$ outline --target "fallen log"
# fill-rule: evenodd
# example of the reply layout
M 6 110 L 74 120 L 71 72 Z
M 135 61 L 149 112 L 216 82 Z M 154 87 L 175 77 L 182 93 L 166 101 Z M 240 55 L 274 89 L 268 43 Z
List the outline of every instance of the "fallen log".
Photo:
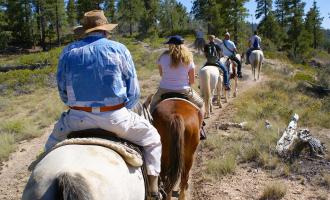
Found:
M 216 124 L 215 124 L 217 129 L 226 130 L 230 129 L 229 128 L 229 127 L 240 128 L 242 129 L 246 127 L 247 122 L 236 123 L 230 122 L 222 123 L 216 122 Z
M 0 67 L 0 72 L 4 73 L 7 72 L 14 70 L 22 70 L 26 69 L 31 70 L 40 69 L 51 65 L 48 63 L 36 63 L 38 64 L 28 65 L 14 66 Z
M 276 151 L 280 157 L 284 158 L 285 159 L 293 159 L 297 158 L 304 149 L 309 149 L 309 152 L 310 156 L 318 158 L 323 158 L 323 155 L 325 155 L 326 148 L 322 142 L 316 138 L 312 136 L 312 135 L 308 129 L 302 129 L 298 131 L 296 130 L 297 128 L 297 122 L 299 118 L 298 114 L 294 114 L 288 126 L 283 133 L 282 137 L 281 137 L 277 143 L 276 147 Z

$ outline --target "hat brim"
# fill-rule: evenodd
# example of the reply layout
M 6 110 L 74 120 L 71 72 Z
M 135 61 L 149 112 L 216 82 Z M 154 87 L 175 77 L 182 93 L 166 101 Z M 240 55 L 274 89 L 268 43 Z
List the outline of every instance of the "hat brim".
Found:
M 100 26 L 99 26 L 88 29 L 83 32 L 83 34 L 87 34 L 91 32 L 100 30 L 103 31 L 107 31 L 109 32 L 113 30 L 118 24 L 105 24 Z

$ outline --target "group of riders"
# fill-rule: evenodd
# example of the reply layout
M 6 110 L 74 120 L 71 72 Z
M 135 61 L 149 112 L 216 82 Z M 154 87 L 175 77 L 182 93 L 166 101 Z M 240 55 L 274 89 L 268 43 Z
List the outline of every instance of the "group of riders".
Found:
M 45 147 L 47 153 L 58 143 L 66 139 L 69 134 L 74 131 L 99 128 L 114 133 L 119 137 L 143 147 L 149 183 L 148 199 L 154 200 L 161 199 L 158 187 L 158 179 L 161 169 L 161 159 L 162 147 L 160 137 L 156 129 L 150 122 L 131 110 L 138 103 L 140 96 L 140 88 L 133 60 L 129 50 L 122 44 L 109 39 L 111 31 L 118 25 L 109 23 L 102 10 L 94 10 L 85 13 L 81 22 L 79 39 L 65 47 L 59 59 L 57 74 L 57 81 L 59 93 L 62 100 L 70 109 L 61 115 L 46 143 Z M 178 35 L 169 37 L 167 42 L 168 50 L 163 53 L 156 62 L 161 78 L 158 90 L 153 97 L 150 107 L 151 113 L 160 101 L 163 94 L 170 92 L 185 94 L 189 100 L 200 108 L 202 116 L 204 116 L 204 102 L 197 92 L 192 89 L 195 79 L 195 66 L 192 54 L 184 44 L 184 39 Z M 213 35 L 209 37 L 209 42 L 204 49 L 207 60 L 206 64 L 213 64 L 217 66 L 223 71 L 226 89 L 230 89 L 227 69 L 219 60 L 220 51 L 238 64 L 238 76 L 242 78 L 240 61 L 234 56 L 237 51 L 235 44 L 230 39 L 230 34 L 226 33 L 225 38 L 220 46 L 215 43 Z M 255 39 L 260 46 L 260 38 L 255 34 L 252 44 L 254 49 Z M 205 134 L 201 127 L 201 139 L 205 139 Z
M 196 47 L 199 53 L 199 46 L 203 44 L 204 48 L 204 53 L 207 59 L 207 61 L 204 66 L 210 65 L 219 67 L 223 73 L 224 85 L 226 90 L 230 90 L 229 75 L 229 69 L 224 63 L 220 62 L 220 57 L 224 56 L 231 60 L 237 67 L 237 77 L 242 79 L 242 67 L 241 60 L 237 57 L 238 51 L 234 42 L 230 40 L 230 32 L 225 32 L 223 41 L 219 39 L 212 35 L 208 36 L 209 43 L 205 45 L 204 35 L 202 29 L 196 31 L 195 49 Z M 261 45 L 261 38 L 257 35 L 257 31 L 254 31 L 254 35 L 249 38 L 248 43 L 249 48 L 246 53 L 246 60 L 245 64 L 249 64 L 249 56 L 253 50 L 261 50 L 260 43 Z

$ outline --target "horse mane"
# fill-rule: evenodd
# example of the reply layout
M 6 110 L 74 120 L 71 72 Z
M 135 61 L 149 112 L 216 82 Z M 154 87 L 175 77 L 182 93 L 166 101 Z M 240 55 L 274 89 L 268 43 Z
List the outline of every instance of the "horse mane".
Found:
M 90 192 L 90 190 L 86 182 L 85 178 L 79 174 L 61 173 L 55 180 L 55 185 L 57 188 L 57 197 L 54 199 L 63 200 L 92 200 L 93 198 Z
M 165 188 L 168 189 L 172 190 L 173 189 L 181 174 L 182 167 L 184 162 L 183 154 L 184 148 L 183 150 L 184 144 L 184 135 L 185 127 L 183 117 L 177 114 L 173 114 L 171 115 L 170 116 L 170 121 L 168 130 L 171 135 L 169 138 L 171 138 L 169 151 L 170 150 L 169 154 L 171 163 L 169 168 L 165 169 L 166 179 L 164 182 Z

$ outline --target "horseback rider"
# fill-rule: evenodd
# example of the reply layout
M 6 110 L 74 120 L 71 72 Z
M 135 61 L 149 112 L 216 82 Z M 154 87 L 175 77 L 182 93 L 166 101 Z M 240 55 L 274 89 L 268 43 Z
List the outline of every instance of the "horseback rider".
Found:
M 205 110 L 204 105 L 204 101 L 195 90 L 191 87 L 194 83 L 195 79 L 195 66 L 192 53 L 188 49 L 184 44 L 184 39 L 178 35 L 174 35 L 176 36 L 171 36 L 165 44 L 169 44 L 169 50 L 165 51 L 159 58 L 157 62 L 158 67 L 161 78 L 160 84 L 158 89 L 153 98 L 150 105 L 150 111 L 153 112 L 156 106 L 161 100 L 162 95 L 168 93 L 176 93 L 185 94 L 190 102 L 194 103 L 196 105 L 200 108 L 201 115 L 204 117 Z M 201 134 L 201 139 L 206 139 L 206 135 L 205 131 L 202 125 Z
M 225 65 L 220 62 L 220 53 L 221 49 L 219 45 L 215 43 L 215 36 L 213 35 L 209 35 L 208 37 L 209 43 L 205 45 L 204 50 L 205 55 L 207 59 L 207 61 L 204 66 L 209 65 L 216 66 L 222 70 L 223 71 L 223 75 L 225 90 L 230 90 L 229 75 L 228 71 Z
M 249 57 L 252 51 L 255 50 L 261 50 L 261 45 L 260 47 L 261 42 L 261 38 L 256 34 L 258 34 L 257 31 L 254 31 L 254 35 L 250 37 L 248 41 L 249 43 L 249 48 L 247 52 L 246 53 L 246 60 L 245 64 L 250 64 L 249 61 Z
M 224 38 L 222 45 L 220 46 L 222 51 L 223 56 L 227 56 L 230 60 L 234 61 L 237 65 L 237 76 L 240 78 L 242 78 L 241 66 L 241 62 L 240 61 L 236 56 L 236 54 L 238 51 L 235 44 L 230 40 L 230 36 L 229 32 L 226 32 Z
M 203 28 L 200 28 L 196 31 L 195 36 L 196 37 L 195 44 L 195 49 L 196 47 L 199 54 L 201 49 L 204 46 L 205 42 L 204 37 L 204 33 L 202 29 Z
M 161 144 L 160 137 L 156 129 L 145 119 L 130 110 L 138 101 L 140 94 L 140 90 L 135 68 L 132 57 L 129 51 L 123 44 L 107 39 L 111 32 L 118 24 L 109 24 L 102 10 L 94 10 L 85 13 L 82 20 L 83 34 L 82 39 L 68 45 L 63 51 L 59 59 L 57 75 L 57 82 L 60 96 L 63 102 L 69 107 L 68 111 L 63 113 L 58 121 L 49 137 L 45 147 L 47 152 L 57 143 L 66 139 L 70 132 L 82 130 L 99 128 L 113 133 L 117 136 L 143 147 L 148 175 L 149 187 L 148 195 L 149 199 L 156 200 L 160 199 L 160 195 L 158 191 L 158 178 L 161 168 L 160 164 L 161 160 Z

